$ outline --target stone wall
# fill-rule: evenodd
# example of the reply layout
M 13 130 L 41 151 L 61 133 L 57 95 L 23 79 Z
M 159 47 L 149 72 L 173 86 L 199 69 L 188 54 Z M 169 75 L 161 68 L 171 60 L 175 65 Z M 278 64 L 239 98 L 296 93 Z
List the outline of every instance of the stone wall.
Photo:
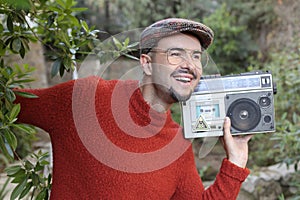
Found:
M 277 200 L 283 194 L 286 200 L 290 199 L 289 197 L 293 196 L 297 193 L 300 194 L 296 186 L 291 186 L 292 179 L 296 177 L 300 178 L 299 172 L 296 172 L 293 167 L 288 168 L 286 165 L 277 164 L 272 166 L 259 168 L 254 171 L 250 169 L 251 173 L 242 185 L 239 195 L 237 200 Z M 204 181 L 205 187 L 209 187 L 214 181 Z
M 292 179 L 296 177 L 300 178 L 299 172 L 296 172 L 293 166 L 288 167 L 284 164 L 277 164 L 272 166 L 266 167 L 262 167 L 257 170 L 253 171 L 243 184 L 240 195 L 239 200 L 257 200 L 255 199 L 263 200 L 273 200 L 277 199 L 282 194 L 284 194 L 286 200 L 290 196 L 295 195 L 298 191 L 297 187 L 291 185 Z

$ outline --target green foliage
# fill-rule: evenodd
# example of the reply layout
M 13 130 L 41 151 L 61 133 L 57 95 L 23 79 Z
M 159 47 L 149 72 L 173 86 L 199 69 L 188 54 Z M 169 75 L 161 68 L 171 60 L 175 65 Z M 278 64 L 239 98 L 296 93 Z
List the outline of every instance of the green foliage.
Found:
M 246 0 L 240 0 L 238 4 L 235 0 L 225 0 L 225 1 L 232 13 L 234 15 L 237 17 L 238 23 L 247 26 L 248 31 L 250 31 L 253 35 L 258 36 L 263 27 L 268 28 L 272 28 L 275 24 L 277 20 L 277 14 L 276 16 L 274 12 L 274 8 L 276 5 L 278 3 L 272 0 L 263 0 L 265 1 L 258 0 L 254 0 L 250 1 Z
M 97 38 L 98 30 L 94 30 L 94 27 L 89 27 L 85 21 L 79 20 L 76 18 L 76 14 L 86 10 L 86 8 L 81 8 L 75 7 L 78 2 L 71 0 L 58 0 L 54 2 L 49 1 L 44 5 L 42 4 L 35 8 L 39 10 L 40 14 L 35 16 L 35 22 L 39 25 L 35 27 L 36 34 L 40 35 L 43 42 L 49 50 L 46 55 L 53 61 L 51 73 L 52 77 L 59 73 L 62 77 L 66 71 L 74 70 L 77 62 L 84 58 L 84 55 L 89 53 L 93 47 L 93 43 Z
M 212 28 L 215 33 L 214 41 L 208 51 L 216 64 L 220 70 L 221 74 L 240 73 L 246 71 L 247 67 L 249 64 L 248 58 L 258 50 L 251 38 L 251 35 L 247 31 L 245 25 L 239 25 L 237 17 L 233 15 L 228 8 L 226 4 L 224 4 L 209 16 L 203 19 L 204 23 L 208 25 Z
M 0 190 L 0 198 L 1 200 L 4 199 L 8 192 L 6 186 L 7 188 L 8 182 L 9 184 L 10 179 L 7 179 L 4 184 L 3 186 Z
M 32 81 L 30 74 L 34 69 L 25 64 L 24 66 L 9 66 L 2 58 L 11 54 L 18 54 L 21 58 L 25 57 L 26 53 L 30 50 L 29 43 L 38 41 L 47 46 L 51 51 L 47 56 L 53 61 L 52 76 L 58 73 L 62 76 L 65 71 L 69 71 L 74 69 L 78 61 L 86 54 L 89 49 L 93 48 L 93 43 L 97 36 L 98 31 L 88 27 L 87 23 L 76 18 L 76 13 L 84 11 L 86 8 L 77 8 L 74 0 L 58 0 L 54 1 L 42 0 L 12 1 L 2 0 L 0 6 L 1 21 L 0 28 L 0 105 L 0 151 L 3 156 L 4 163 L 11 162 L 16 158 L 20 159 L 17 153 L 18 141 L 20 139 L 25 147 L 29 143 L 23 142 L 32 137 L 35 132 L 35 128 L 29 125 L 17 123 L 17 118 L 21 108 L 20 104 L 14 104 L 17 95 L 29 98 L 35 98 L 34 95 L 14 90 L 16 88 L 21 88 L 26 84 Z M 14 177 L 12 182 L 17 184 L 12 193 L 11 198 L 12 199 L 25 197 L 32 188 L 32 195 L 37 199 L 48 199 L 51 183 L 51 175 L 45 179 L 40 174 L 48 163 L 45 160 L 46 155 L 38 154 L 39 155 L 32 154 L 37 160 L 35 165 L 28 160 L 22 161 L 22 165 L 14 168 L 19 170 L 12 174 L 11 168 L 7 169 L 8 176 Z M 23 148 L 20 153 L 23 154 L 24 150 Z
M 273 139 L 281 143 L 276 147 L 280 149 L 281 155 L 277 159 L 278 161 L 282 161 L 289 165 L 294 164 L 300 161 L 300 155 L 299 157 L 300 147 L 300 95 L 300 79 L 299 81 L 300 67 L 299 57 L 300 51 L 299 39 L 295 39 L 295 46 L 285 50 L 286 51 L 274 52 L 271 56 L 272 61 L 269 64 L 269 68 L 274 75 L 277 85 L 278 95 L 276 95 L 276 102 L 277 126 L 277 130 L 279 133 Z M 297 164 L 294 168 L 298 169 Z
M 77 19 L 76 15 L 87 9 L 76 7 L 77 2 L 74 0 L 41 0 L 13 1 L 1 0 L 0 11 L 2 15 L 0 27 L 0 103 L 1 108 L 0 117 L 0 152 L 5 156 L 1 159 L 7 163 L 12 161 L 16 158 L 20 159 L 21 165 L 6 169 L 7 175 L 14 178 L 12 182 L 17 184 L 12 193 L 11 199 L 22 198 L 28 195 L 31 190 L 32 192 L 31 198 L 40 199 L 48 199 L 51 186 L 51 174 L 46 178 L 42 176 L 42 171 L 49 164 L 45 161 L 46 155 L 42 154 L 33 154 L 32 156 L 37 160 L 35 165 L 28 160 L 22 161 L 16 151 L 20 144 L 17 139 L 22 139 L 21 145 L 27 146 L 26 140 L 31 139 L 35 131 L 34 127 L 26 124 L 16 123 L 18 115 L 21 109 L 20 104 L 14 104 L 17 95 L 29 98 L 35 98 L 36 96 L 13 89 L 22 88 L 24 84 L 31 82 L 30 74 L 34 69 L 26 65 L 12 67 L 5 63 L 2 57 L 12 54 L 18 54 L 23 59 L 29 50 L 30 52 L 29 43 L 38 41 L 46 46 L 47 52 L 46 56 L 53 61 L 51 72 L 52 77 L 58 74 L 62 77 L 66 71 L 68 72 L 74 70 L 78 62 L 82 61 L 87 54 L 93 53 L 97 54 L 102 62 L 104 62 L 106 54 L 112 54 L 118 56 L 123 55 L 132 58 L 134 57 L 128 53 L 137 43 L 131 44 L 129 39 L 124 39 L 124 43 L 115 37 L 112 42 L 106 45 L 112 47 L 110 52 L 104 53 L 105 45 L 102 45 L 97 38 L 100 31 L 96 30 L 88 25 L 85 21 Z M 21 149 L 20 154 L 23 154 L 24 149 Z
M 263 69 L 271 70 L 273 75 L 273 80 L 277 86 L 277 95 L 275 95 L 275 105 L 276 127 L 277 128 L 276 133 L 272 134 L 266 134 L 254 137 L 253 145 L 258 146 L 259 153 L 250 153 L 251 159 L 256 159 L 255 155 L 260 155 L 261 163 L 266 164 L 270 158 L 275 162 L 283 163 L 290 167 L 291 166 L 297 171 L 295 176 L 299 177 L 300 169 L 299 171 L 300 154 L 299 156 L 300 148 L 300 95 L 300 80 L 299 82 L 300 66 L 299 58 L 300 52 L 300 38 L 294 38 L 293 46 L 286 47 L 285 49 L 275 50 L 270 53 L 270 61 L 266 63 Z M 291 180 L 289 184 L 296 187 L 297 191 L 300 191 L 300 178 Z M 256 63 L 256 69 L 261 69 L 260 64 Z M 295 197 L 300 194 L 298 192 Z
M 175 15 L 179 12 L 181 12 L 181 16 L 187 13 L 184 13 L 183 9 L 179 11 L 178 8 L 183 8 L 181 5 L 181 1 L 173 1 L 143 0 L 139 2 L 141 3 L 136 3 L 135 1 L 131 1 L 131 3 L 127 3 L 129 2 L 125 0 L 119 0 L 116 2 L 118 7 L 122 8 L 122 14 L 127 17 L 125 18 L 127 22 L 127 27 L 135 28 L 138 27 L 145 27 L 152 23 L 153 22 L 161 19 L 166 17 L 170 17 Z M 138 17 L 136 15 L 132 15 L 132 10 L 135 10 Z M 142 20 L 137 20 L 137 19 L 141 19 Z
M 1 106 L 0 115 L 0 149 L 3 154 L 10 160 L 14 160 L 14 152 L 17 147 L 17 138 L 14 133 L 17 130 L 19 130 L 26 134 L 31 135 L 35 133 L 35 130 L 31 126 L 24 124 L 16 124 L 17 117 L 19 113 L 21 108 L 19 104 L 15 104 L 13 103 L 16 98 L 16 93 L 20 95 L 30 97 L 35 97 L 30 94 L 17 92 L 13 91 L 13 89 L 18 87 L 22 87 L 24 83 L 32 82 L 32 80 L 29 76 L 33 69 L 25 65 L 23 70 L 21 67 L 17 66 L 16 65 L 14 69 L 8 66 L 4 65 L 3 59 L 0 65 L 0 108 Z
M 105 26 L 105 24 L 100 24 L 101 28 L 105 28 L 108 32 L 113 33 L 119 32 L 124 30 L 136 28 L 143 28 L 156 21 L 164 18 L 171 17 L 176 17 L 192 19 L 196 19 L 198 20 L 209 13 L 216 6 L 213 2 L 209 1 L 201 0 L 173 0 L 169 1 L 151 0 L 135 0 L 129 1 L 125 0 L 105 1 L 106 2 L 94 0 L 92 3 L 97 6 L 92 6 L 95 7 L 106 6 L 102 4 L 108 4 L 107 7 L 112 8 L 105 12 L 106 17 L 101 13 L 93 13 L 98 19 L 107 20 L 109 19 L 111 24 L 115 24 L 112 26 Z M 114 16 L 113 18 L 109 18 L 109 16 Z M 135 11 L 133 16 L 132 11 Z
M 130 59 L 136 60 L 140 60 L 138 58 L 131 54 L 134 52 L 138 52 L 137 51 L 138 42 L 130 43 L 130 39 L 129 37 L 125 38 L 111 37 L 111 38 L 107 40 L 104 42 L 98 43 L 93 50 L 93 51 L 96 55 L 100 61 L 100 63 L 106 63 L 110 61 L 113 61 L 122 56 L 124 56 Z
M 6 55 L 5 54 L 8 49 L 13 53 L 18 54 L 23 58 L 29 49 L 29 42 L 33 42 L 38 40 L 47 46 L 51 51 L 47 56 L 53 61 L 51 75 L 54 76 L 59 73 L 62 77 L 65 71 L 69 71 L 74 69 L 78 60 L 82 59 L 84 55 L 88 53 L 97 37 L 98 30 L 94 30 L 93 27 L 88 27 L 87 23 L 76 18 L 76 14 L 87 9 L 76 7 L 76 2 L 72 0 L 41 1 L 29 0 L 30 6 L 25 9 L 20 9 L 16 8 L 12 5 L 8 1 L 1 5 L 0 9 L 0 13 L 6 17 L 6 27 L 1 24 L 0 31 L 1 29 L 0 50 L 0 56 Z
M 260 141 L 268 141 L 268 137 L 272 139 L 268 143 L 264 143 L 261 148 L 268 152 L 262 154 L 266 162 L 266 158 L 273 158 L 275 162 L 283 162 L 289 165 L 295 165 L 295 169 L 299 169 L 296 163 L 300 161 L 300 155 L 299 157 L 300 147 L 300 96 L 298 95 L 300 92 L 300 83 L 299 79 L 300 69 L 299 56 L 300 48 L 298 40 L 295 40 L 295 47 L 290 48 L 283 51 L 273 52 L 270 55 L 270 60 L 263 69 L 272 71 L 274 81 L 277 87 L 277 95 L 275 95 L 275 110 L 277 131 L 272 137 L 268 134 L 265 136 L 260 136 Z
M 12 192 L 10 199 L 21 199 L 30 193 L 32 199 L 35 195 L 37 200 L 44 199 L 49 199 L 49 194 L 51 187 L 51 183 L 52 177 L 50 173 L 46 178 L 43 170 L 50 164 L 47 160 L 50 154 L 46 153 L 42 153 L 41 151 L 36 154 L 32 154 L 33 161 L 27 160 L 18 165 L 16 165 L 6 168 L 5 170 L 7 174 L 13 180 L 10 182 L 17 184 L 17 185 Z

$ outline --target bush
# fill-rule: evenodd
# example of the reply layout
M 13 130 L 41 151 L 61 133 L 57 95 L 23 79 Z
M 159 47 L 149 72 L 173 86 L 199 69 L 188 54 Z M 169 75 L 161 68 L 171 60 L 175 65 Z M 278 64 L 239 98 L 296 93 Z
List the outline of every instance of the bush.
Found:
M 266 63 L 263 69 L 271 70 L 274 81 L 277 86 L 277 95 L 275 95 L 275 104 L 276 128 L 276 133 L 272 134 L 263 134 L 255 136 L 251 142 L 250 149 L 250 162 L 253 164 L 266 166 L 272 163 L 281 163 L 285 164 L 289 167 L 294 167 L 294 168 L 298 177 L 300 173 L 299 167 L 300 157 L 300 110 L 300 81 L 299 77 L 300 71 L 300 62 L 299 58 L 300 52 L 300 39 L 295 38 L 293 44 L 295 45 L 277 52 L 276 50 L 270 53 L 270 61 Z M 299 195 L 300 187 L 300 179 L 294 179 L 289 184 L 297 188 L 297 192 L 294 196 Z M 259 69 L 262 67 L 253 67 Z

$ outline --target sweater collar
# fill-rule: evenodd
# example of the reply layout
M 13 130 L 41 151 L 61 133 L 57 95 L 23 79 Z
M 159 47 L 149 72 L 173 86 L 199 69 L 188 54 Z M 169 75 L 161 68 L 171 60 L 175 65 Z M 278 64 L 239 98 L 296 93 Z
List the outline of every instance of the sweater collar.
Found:
M 134 81 L 129 84 L 127 89 L 130 95 L 131 94 L 132 94 L 129 105 L 130 112 L 132 116 L 131 117 L 137 116 L 137 119 L 134 119 L 137 124 L 139 125 L 146 126 L 150 124 L 156 127 L 162 127 L 166 125 L 168 125 L 173 122 L 171 115 L 171 111 L 169 110 L 168 110 L 164 113 L 157 112 L 157 111 L 152 108 L 151 107 L 148 102 L 146 102 L 138 85 L 138 81 Z M 131 92 L 129 91 L 134 91 L 135 92 Z

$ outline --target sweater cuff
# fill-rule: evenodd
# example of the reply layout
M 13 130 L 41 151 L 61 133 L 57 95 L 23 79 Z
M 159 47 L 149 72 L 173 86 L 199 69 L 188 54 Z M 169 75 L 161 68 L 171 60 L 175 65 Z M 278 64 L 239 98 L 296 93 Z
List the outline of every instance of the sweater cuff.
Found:
M 231 163 L 228 159 L 224 158 L 221 167 L 220 172 L 232 178 L 236 179 L 241 182 L 243 182 L 247 177 L 250 173 L 250 170 L 247 168 L 242 168 L 232 163 Z

